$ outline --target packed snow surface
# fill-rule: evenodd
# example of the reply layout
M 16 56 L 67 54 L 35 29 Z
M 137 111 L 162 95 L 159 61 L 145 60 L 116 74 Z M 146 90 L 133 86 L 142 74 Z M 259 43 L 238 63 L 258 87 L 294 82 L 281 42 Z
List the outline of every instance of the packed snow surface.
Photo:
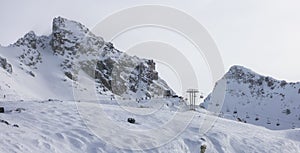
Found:
M 216 152 L 219 153 L 238 152 L 276 152 L 281 153 L 283 152 L 296 153 L 300 151 L 300 129 L 295 129 L 279 131 L 274 131 L 261 127 L 225 119 L 214 116 L 204 110 L 188 111 L 177 109 L 166 105 L 167 103 L 171 104 L 173 100 L 162 100 L 163 105 L 155 108 L 147 107 L 147 100 L 142 103 L 140 107 L 124 105 L 120 102 L 112 105 L 110 100 L 104 100 L 100 102 L 51 101 L 37 101 L 1 102 L 1 106 L 5 106 L 6 112 L 0 115 L 0 119 L 7 121 L 9 125 L 0 121 L 0 134 L 1 138 L 0 143 L 0 152 L 59 152 L 63 153 L 74 152 L 106 153 L 121 152 L 167 152 L 181 153 L 186 152 L 199 153 L 201 145 L 207 145 L 206 153 Z M 203 122 L 211 117 L 217 119 L 209 131 L 202 134 L 201 129 Z M 104 130 L 110 131 L 104 137 L 96 131 L 95 127 L 107 127 L 107 125 L 115 124 L 119 127 Z M 147 137 L 141 137 L 132 133 L 146 133 L 152 129 L 158 129 L 157 133 L 152 134 Z M 137 123 L 133 124 L 126 121 L 130 117 L 134 117 Z M 169 131 L 170 140 L 165 139 L 166 135 L 160 131 Z M 117 131 L 123 128 L 132 131 L 127 133 L 121 133 Z M 183 130 L 178 130 L 181 124 L 188 124 Z M 103 117 L 109 118 L 106 121 L 96 122 Z M 165 124 L 173 121 L 174 126 L 169 126 Z M 104 116 L 98 116 L 100 111 L 104 112 Z M 147 148 L 147 146 L 157 146 L 153 148 Z M 132 148 L 136 146 L 140 147 L 140 149 Z M 143 141 L 147 139 L 147 144 Z

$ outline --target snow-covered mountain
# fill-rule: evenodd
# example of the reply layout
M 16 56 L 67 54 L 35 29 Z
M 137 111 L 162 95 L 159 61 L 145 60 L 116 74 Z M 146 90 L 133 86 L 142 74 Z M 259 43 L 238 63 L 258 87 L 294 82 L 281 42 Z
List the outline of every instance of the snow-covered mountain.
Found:
M 280 81 L 270 77 L 260 75 L 249 69 L 239 66 L 232 66 L 222 79 L 217 82 L 213 91 L 204 101 L 200 106 L 207 108 L 213 105 L 216 107 L 222 107 L 220 116 L 227 118 L 262 126 L 272 129 L 279 129 L 300 128 L 300 83 L 289 83 L 284 80 Z M 214 90 L 220 85 L 225 85 L 226 85 L 225 97 L 223 105 L 220 104 L 211 100 L 211 95 L 216 95 L 217 90 Z
M 66 19 L 61 17 L 53 18 L 52 33 L 48 36 L 38 36 L 32 31 L 29 32 L 13 44 L 6 47 L 0 47 L 0 65 L 3 69 L 0 70 L 1 80 L 5 82 L 0 84 L 0 98 L 13 100 L 16 99 L 46 99 L 50 98 L 63 99 L 73 99 L 73 88 L 80 88 L 79 90 L 85 91 L 86 87 L 78 85 L 77 81 L 78 77 L 79 71 L 83 71 L 87 76 L 86 78 L 95 81 L 95 89 L 98 95 L 112 95 L 133 98 L 141 98 L 161 96 L 168 90 L 174 93 L 168 86 L 165 81 L 160 78 L 155 68 L 155 61 L 131 56 L 116 49 L 111 42 L 106 42 L 100 37 L 93 34 L 90 30 L 80 23 Z

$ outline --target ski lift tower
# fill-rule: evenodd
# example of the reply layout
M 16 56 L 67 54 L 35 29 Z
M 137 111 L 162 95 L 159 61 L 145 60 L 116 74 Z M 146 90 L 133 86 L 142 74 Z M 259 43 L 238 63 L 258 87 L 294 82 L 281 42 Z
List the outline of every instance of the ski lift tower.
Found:
M 197 95 L 196 94 L 200 92 L 196 89 L 188 89 L 187 92 L 189 95 L 190 109 L 191 110 L 195 110 L 196 104 L 195 105 Z

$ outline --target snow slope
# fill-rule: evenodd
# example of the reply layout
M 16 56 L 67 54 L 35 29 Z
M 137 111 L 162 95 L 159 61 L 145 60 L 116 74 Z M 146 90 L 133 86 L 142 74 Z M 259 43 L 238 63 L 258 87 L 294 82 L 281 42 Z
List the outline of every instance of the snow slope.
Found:
M 72 152 L 107 153 L 122 152 L 126 153 L 135 152 L 148 152 L 167 153 L 169 152 L 180 153 L 184 152 L 199 153 L 201 144 L 207 146 L 206 153 L 249 152 L 283 152 L 296 153 L 300 151 L 300 133 L 299 129 L 295 129 L 279 131 L 273 131 L 262 127 L 219 118 L 210 130 L 203 135 L 200 134 L 201 124 L 204 120 L 214 116 L 207 115 L 205 111 L 196 112 L 194 111 L 171 111 L 167 108 L 163 107 L 148 115 L 139 115 L 147 110 L 151 112 L 153 108 L 148 108 L 126 107 L 129 109 L 136 109 L 135 114 L 126 110 L 121 105 L 107 104 L 111 101 L 101 101 L 104 103 L 64 101 L 29 101 L 25 102 L 2 102 L 1 105 L 7 107 L 7 112 L 0 115 L 0 119 L 7 121 L 10 125 L 0 122 L 0 134 L 1 138 L 0 152 L 58 152 L 65 153 Z M 132 131 L 118 136 L 120 128 L 103 129 L 111 131 L 107 133 L 109 139 L 103 135 L 98 137 L 93 126 L 100 127 L 106 127 L 107 124 L 116 124 Z M 143 130 L 145 133 L 152 129 L 158 129 L 158 133 L 142 138 L 133 134 Z M 98 114 L 99 110 L 103 110 L 108 118 L 107 122 L 97 122 L 92 124 L 88 121 L 101 119 Z M 172 133 L 174 137 L 169 141 L 165 143 L 165 135 L 159 132 L 160 130 Z M 146 150 L 133 150 L 136 145 L 142 149 L 148 146 L 159 146 L 154 148 Z M 127 117 L 135 117 L 137 124 L 131 124 L 127 122 Z M 188 121 L 188 126 L 181 131 L 177 131 L 179 126 Z M 162 126 L 171 121 L 178 126 Z M 81 110 L 86 110 L 88 117 L 83 117 Z M 12 127 L 15 123 L 20 127 Z M 111 145 L 117 140 L 117 145 Z M 174 114 L 176 114 L 177 118 L 173 118 Z M 161 100 L 164 103 L 168 100 Z M 147 139 L 147 144 L 143 143 Z M 128 149 L 121 149 L 122 147 Z
M 207 97 L 201 105 L 206 108 L 212 106 L 217 107 L 221 107 L 221 112 L 220 116 L 231 119 L 245 122 L 266 127 L 270 129 L 283 129 L 300 128 L 300 83 L 289 83 L 283 80 L 281 81 L 268 77 L 260 75 L 249 69 L 239 66 L 233 66 L 224 76 L 221 80 L 216 83 L 215 89 L 225 84 L 226 86 L 225 96 L 223 105 L 219 103 L 211 101 L 211 95 L 218 95 L 216 89 Z

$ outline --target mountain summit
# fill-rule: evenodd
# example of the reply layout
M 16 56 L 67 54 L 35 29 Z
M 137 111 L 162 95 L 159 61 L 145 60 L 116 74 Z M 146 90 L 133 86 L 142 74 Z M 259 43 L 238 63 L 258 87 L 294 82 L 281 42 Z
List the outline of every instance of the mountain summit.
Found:
M 84 93 L 86 87 L 78 85 L 78 75 L 81 70 L 88 76 L 86 78 L 92 80 L 95 84 L 95 90 L 99 95 L 108 96 L 118 96 L 130 98 L 148 98 L 162 96 L 166 90 L 174 93 L 170 87 L 158 76 L 158 72 L 155 69 L 155 61 L 131 56 L 116 49 L 111 42 L 105 42 L 102 37 L 94 35 L 90 30 L 80 23 L 60 17 L 53 18 L 52 33 L 48 36 L 38 36 L 32 31 L 29 32 L 13 44 L 7 47 L 1 47 L 0 55 L 4 62 L 2 68 L 11 73 L 5 76 L 4 80 L 11 80 L 10 88 L 17 97 L 27 97 L 44 99 L 53 97 L 69 99 L 72 98 L 72 88 L 81 88 Z M 8 70 L 6 65 L 12 65 L 12 70 Z M 0 91 L 4 95 L 6 91 Z

